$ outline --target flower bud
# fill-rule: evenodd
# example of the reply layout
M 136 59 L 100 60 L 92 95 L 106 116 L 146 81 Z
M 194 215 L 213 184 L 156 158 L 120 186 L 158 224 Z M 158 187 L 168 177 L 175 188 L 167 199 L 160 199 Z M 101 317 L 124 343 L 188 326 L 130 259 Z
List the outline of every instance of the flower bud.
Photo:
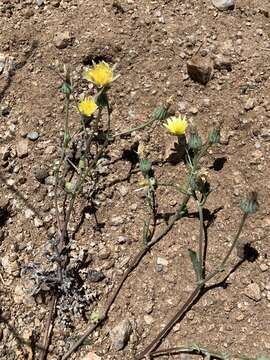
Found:
M 140 162 L 140 169 L 144 178 L 148 177 L 151 170 L 152 162 L 147 159 L 141 159 Z
M 242 200 L 240 206 L 242 210 L 245 214 L 254 214 L 258 209 L 259 205 L 257 199 L 257 193 L 253 191 L 253 192 L 250 193 L 248 197 Z
M 152 118 L 158 121 L 164 120 L 166 118 L 168 110 L 166 107 L 161 106 L 159 107 L 158 107 L 154 110 L 152 114 Z
M 202 144 L 202 140 L 198 133 L 196 129 L 192 129 L 190 135 L 188 142 L 188 145 L 190 149 L 195 150 L 199 150 L 201 148 Z
M 219 144 L 220 140 L 220 130 L 219 128 L 215 128 L 211 131 L 210 132 L 208 136 L 208 140 L 209 144 L 213 145 L 215 144 Z
M 72 183 L 67 181 L 66 183 L 65 181 L 65 188 L 68 193 L 72 193 L 74 190 L 74 184 Z

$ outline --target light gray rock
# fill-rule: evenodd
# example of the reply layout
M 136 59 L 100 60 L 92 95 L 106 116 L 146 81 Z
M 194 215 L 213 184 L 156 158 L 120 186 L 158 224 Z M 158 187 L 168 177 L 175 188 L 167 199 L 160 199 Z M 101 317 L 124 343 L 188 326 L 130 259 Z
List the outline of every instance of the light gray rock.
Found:
M 222 11 L 226 10 L 233 9 L 235 5 L 235 0 L 212 0 L 212 4 L 219 10 Z
M 128 319 L 124 319 L 110 331 L 110 335 L 111 341 L 115 349 L 118 351 L 122 350 L 125 346 L 129 340 L 130 336 L 132 332 L 132 327 L 130 322 Z
M 39 133 L 35 131 L 32 131 L 27 134 L 27 138 L 32 141 L 36 141 L 39 137 Z
M 262 297 L 260 288 L 258 284 L 256 283 L 251 283 L 245 288 L 244 292 L 246 296 L 255 301 L 260 301 Z

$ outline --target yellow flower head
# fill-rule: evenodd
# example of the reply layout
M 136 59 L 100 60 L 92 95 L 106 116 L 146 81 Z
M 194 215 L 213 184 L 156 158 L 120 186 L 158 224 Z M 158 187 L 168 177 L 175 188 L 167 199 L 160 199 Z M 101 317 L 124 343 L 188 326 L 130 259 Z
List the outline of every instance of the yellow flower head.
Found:
M 99 87 L 103 87 L 108 85 L 114 80 L 113 75 L 113 69 L 105 62 L 103 61 L 97 64 L 94 63 L 92 68 L 89 69 L 84 72 L 83 75 L 86 80 L 90 81 Z
M 82 100 L 81 100 L 78 106 L 78 108 L 81 114 L 85 116 L 89 117 L 94 113 L 97 108 L 97 105 L 92 97 L 88 97 Z
M 184 135 L 187 127 L 188 127 L 188 124 L 185 117 L 180 117 L 173 116 L 175 117 L 171 117 L 166 121 L 168 122 L 163 124 L 168 130 L 172 135 L 181 136 L 179 135 Z

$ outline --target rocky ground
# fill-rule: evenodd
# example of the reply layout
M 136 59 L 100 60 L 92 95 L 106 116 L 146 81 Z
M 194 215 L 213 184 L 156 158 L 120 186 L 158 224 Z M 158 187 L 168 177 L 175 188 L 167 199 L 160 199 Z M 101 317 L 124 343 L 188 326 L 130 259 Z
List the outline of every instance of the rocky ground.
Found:
M 218 351 L 253 356 L 270 354 L 270 262 L 269 219 L 270 84 L 269 76 L 270 70 L 270 5 L 268 0 L 238 0 L 232 9 L 234 1 L 150 0 L 105 0 L 99 1 L 65 0 L 40 1 L 0 0 L 1 29 L 0 36 L 0 175 L 1 179 L 0 214 L 0 294 L 1 300 L 0 347 L 1 359 L 38 358 L 36 345 L 44 332 L 49 306 L 48 296 L 33 296 L 39 270 L 48 268 L 49 261 L 45 254 L 56 231 L 53 164 L 59 156 L 63 124 L 64 97 L 59 90 L 62 80 L 54 70 L 64 63 L 70 64 L 77 95 L 87 93 L 89 86 L 81 77 L 83 69 L 94 61 L 104 60 L 111 64 L 117 64 L 116 73 L 121 74 L 110 90 L 113 108 L 112 118 L 114 131 L 118 132 L 145 122 L 156 107 L 173 95 L 172 111 L 186 115 L 205 138 L 213 124 L 222 123 L 221 144 L 213 149 L 203 165 L 208 171 L 211 184 L 215 190 L 209 198 L 207 209 L 215 214 L 215 220 L 208 229 L 209 243 L 209 268 L 222 258 L 237 228 L 240 215 L 239 200 L 250 190 L 258 190 L 260 207 L 256 215 L 248 220 L 240 241 L 251 243 L 255 256 L 241 265 L 229 278 L 226 288 L 217 287 L 206 293 L 163 342 L 163 347 L 197 343 Z M 89 262 L 88 267 L 82 270 L 83 292 L 77 283 L 72 285 L 69 299 L 63 299 L 55 323 L 48 359 L 60 359 L 84 328 L 91 314 L 104 304 L 134 255 L 141 247 L 143 222 L 147 213 L 142 194 L 138 189 L 139 174 L 134 151 L 140 139 L 145 140 L 150 158 L 156 162 L 155 171 L 159 181 L 174 180 L 181 183 L 185 175 L 184 163 L 175 165 L 167 161 L 174 143 L 161 125 L 147 134 L 138 132 L 115 142 L 109 147 L 109 155 L 99 164 L 105 188 L 96 198 L 96 220 L 91 212 L 86 212 L 82 225 L 75 234 L 72 244 L 72 263 L 77 264 L 87 252 Z M 192 291 L 195 280 L 187 249 L 195 247 L 198 234 L 198 221 L 193 215 L 182 219 L 166 237 L 150 251 L 127 281 L 113 306 L 108 319 L 73 358 L 82 359 L 88 352 L 88 359 L 134 359 L 134 354 L 143 349 L 167 322 Z M 176 192 L 161 187 L 158 191 L 158 212 L 170 214 L 177 208 Z M 69 230 L 75 230 L 85 203 L 83 199 L 76 204 Z M 130 335 L 123 351 L 116 325 Z M 75 128 L 78 117 L 75 106 L 71 112 L 71 128 Z M 81 309 L 86 310 L 86 319 L 81 316 Z M 235 253 L 230 264 L 238 262 Z M 21 346 L 18 336 L 26 343 Z

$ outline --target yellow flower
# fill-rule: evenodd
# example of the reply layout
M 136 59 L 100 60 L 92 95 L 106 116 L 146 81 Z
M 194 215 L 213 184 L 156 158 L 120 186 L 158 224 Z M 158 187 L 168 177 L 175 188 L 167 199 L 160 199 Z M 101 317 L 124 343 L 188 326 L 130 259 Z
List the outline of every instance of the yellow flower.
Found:
M 90 81 L 99 87 L 103 87 L 110 84 L 114 79 L 113 76 L 113 69 L 105 62 L 103 61 L 97 64 L 93 63 L 93 68 L 86 70 L 83 74 L 84 78 L 89 81 Z
M 97 108 L 97 105 L 92 97 L 86 97 L 85 99 L 81 100 L 78 106 L 78 108 L 81 114 L 85 115 L 85 116 L 89 117 L 94 113 Z
M 185 131 L 188 126 L 188 124 L 185 117 L 181 118 L 180 116 L 178 117 L 171 117 L 166 121 L 168 122 L 163 124 L 168 130 L 172 135 L 180 136 L 185 134 Z

